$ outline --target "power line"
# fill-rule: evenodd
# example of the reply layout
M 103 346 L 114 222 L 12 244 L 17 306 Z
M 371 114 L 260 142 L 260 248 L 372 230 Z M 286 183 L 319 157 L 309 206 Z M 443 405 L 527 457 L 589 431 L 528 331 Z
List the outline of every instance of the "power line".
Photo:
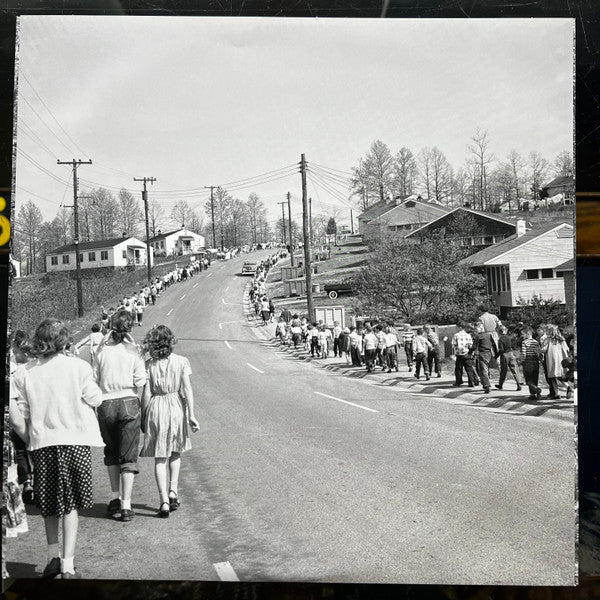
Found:
M 71 142 L 77 149 L 82 155 L 86 155 L 87 153 L 81 149 L 81 148 L 71 137 L 68 133 L 62 126 L 40 96 L 35 88 L 29 80 L 23 71 L 21 69 L 20 73 L 28 84 L 47 111 L 54 120 L 59 127 Z
M 56 181 L 64 185 L 70 183 L 63 180 L 50 171 L 44 167 L 23 150 L 17 147 L 17 153 L 27 160 L 41 171 Z
M 314 178 L 315 178 L 324 191 L 328 192 L 332 196 L 350 208 L 355 208 L 352 204 L 342 196 L 340 192 L 331 187 L 331 185 L 321 180 L 319 175 L 313 173 Z
M 313 165 L 322 169 L 340 173 L 340 174 L 347 175 L 351 179 L 354 175 L 350 172 L 348 172 L 318 164 L 319 163 L 310 162 L 309 165 Z
M 311 165 L 311 170 L 315 171 L 339 183 L 350 187 L 352 180 L 351 178 L 341 176 L 336 174 L 317 166 Z

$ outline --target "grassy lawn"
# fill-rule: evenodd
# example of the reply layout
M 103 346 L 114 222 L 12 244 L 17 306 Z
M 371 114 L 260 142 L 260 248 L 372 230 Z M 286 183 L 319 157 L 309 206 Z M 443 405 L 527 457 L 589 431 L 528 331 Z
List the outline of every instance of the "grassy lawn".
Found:
M 313 260 L 313 265 L 317 271 L 312 278 L 313 284 L 319 284 L 322 290 L 325 284 L 342 282 L 349 278 L 365 264 L 368 256 L 368 247 L 363 244 L 360 237 L 349 237 L 338 241 L 338 246 L 331 246 L 330 256 L 327 251 L 313 250 L 313 256 L 317 254 L 327 256 L 324 260 Z M 289 257 L 277 265 L 270 273 L 267 279 L 267 294 L 274 302 L 277 313 L 287 307 L 293 312 L 306 313 L 306 297 L 285 297 L 283 283 L 281 277 L 281 267 L 290 265 Z M 332 300 L 322 291 L 313 293 L 315 307 L 326 306 L 345 306 L 347 315 L 353 314 L 354 297 L 350 295 L 340 295 L 336 300 Z M 304 262 L 303 255 L 295 255 L 295 262 Z

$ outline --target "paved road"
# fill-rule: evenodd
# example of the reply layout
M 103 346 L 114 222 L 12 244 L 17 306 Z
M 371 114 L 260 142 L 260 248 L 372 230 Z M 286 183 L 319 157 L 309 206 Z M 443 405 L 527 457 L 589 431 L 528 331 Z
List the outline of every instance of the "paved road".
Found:
M 210 270 L 166 291 L 157 306 L 148 310 L 140 336 L 150 324 L 165 323 L 179 336 L 178 352 L 190 358 L 201 430 L 193 437 L 194 449 L 184 456 L 180 492 L 183 507 L 166 521 L 154 517 L 158 504 L 150 459 L 143 459 L 134 494 L 135 520 L 131 523 L 113 522 L 103 517 L 108 485 L 98 452 L 94 477 L 97 505 L 82 521 L 77 564 L 87 578 L 278 580 L 283 581 L 528 584 L 570 585 L 575 577 L 574 446 L 572 425 L 566 420 L 490 411 L 456 398 L 451 402 L 398 385 L 387 387 L 365 379 L 342 377 L 272 347 L 263 332 L 244 316 L 243 293 L 248 280 L 238 276 L 243 257 L 226 263 L 214 263 Z M 30 517 L 31 533 L 9 543 L 9 568 L 14 576 L 33 576 L 46 564 L 41 518 Z

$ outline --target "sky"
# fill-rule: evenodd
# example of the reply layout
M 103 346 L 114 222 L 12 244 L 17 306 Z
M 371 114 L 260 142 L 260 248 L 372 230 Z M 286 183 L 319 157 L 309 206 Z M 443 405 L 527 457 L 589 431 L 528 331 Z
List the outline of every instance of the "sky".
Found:
M 301 178 L 297 167 L 303 152 L 309 165 L 308 194 L 313 200 L 313 215 L 330 215 L 342 209 L 341 224 L 349 217 L 348 191 L 344 182 L 375 140 L 383 140 L 394 154 L 404 145 L 417 154 L 422 147 L 438 146 L 456 169 L 464 164 L 470 139 L 478 127 L 488 131 L 492 153 L 502 161 L 512 148 L 525 155 L 534 150 L 551 160 L 561 151 L 573 148 L 573 21 L 565 19 L 420 20 L 69 16 L 22 16 L 19 22 L 17 108 L 16 209 L 33 199 L 47 220 L 53 218 L 61 205 L 73 204 L 71 168 L 56 161 L 93 160 L 78 168 L 80 195 L 93 187 L 126 188 L 141 197 L 141 184 L 132 178 L 156 177 L 148 196 L 161 204 L 167 216 L 176 202 L 183 198 L 194 208 L 202 208 L 211 193 L 204 186 L 222 186 L 244 201 L 252 191 L 264 200 L 271 223 L 280 216 L 279 202 L 292 193 L 292 217 L 301 218 Z

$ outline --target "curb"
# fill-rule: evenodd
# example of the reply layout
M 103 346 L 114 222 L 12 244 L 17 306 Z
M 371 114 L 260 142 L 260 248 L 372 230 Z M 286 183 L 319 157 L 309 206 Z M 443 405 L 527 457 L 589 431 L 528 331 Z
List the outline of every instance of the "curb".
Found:
M 310 357 L 305 356 L 303 350 L 294 352 L 289 346 L 276 346 L 283 348 L 304 362 L 316 363 L 314 366 L 328 371 L 333 374 L 354 379 L 360 372 L 362 380 L 367 380 L 380 387 L 397 388 L 412 394 L 416 394 L 424 396 L 433 395 L 437 398 L 443 398 L 451 400 L 459 398 L 466 401 L 471 405 L 498 411 L 507 414 L 535 417 L 543 416 L 575 424 L 576 415 L 575 410 L 577 390 L 574 390 L 574 399 L 567 401 L 570 405 L 557 408 L 553 406 L 544 405 L 543 399 L 537 405 L 527 404 L 515 396 L 484 395 L 481 391 L 473 392 L 455 388 L 448 389 L 447 385 L 439 386 L 434 383 L 422 384 L 415 381 L 408 381 L 400 377 L 399 373 L 394 377 L 380 377 L 384 374 L 369 373 L 341 364 L 334 364 L 330 363 L 320 364 Z M 268 331 L 263 329 L 267 335 L 263 335 L 258 328 L 252 327 L 256 335 L 261 341 L 269 342 L 273 347 L 279 343 Z M 246 289 L 244 293 L 244 313 L 246 317 L 252 317 L 253 313 L 250 309 L 250 304 Z M 444 380 L 446 384 L 452 380 Z

